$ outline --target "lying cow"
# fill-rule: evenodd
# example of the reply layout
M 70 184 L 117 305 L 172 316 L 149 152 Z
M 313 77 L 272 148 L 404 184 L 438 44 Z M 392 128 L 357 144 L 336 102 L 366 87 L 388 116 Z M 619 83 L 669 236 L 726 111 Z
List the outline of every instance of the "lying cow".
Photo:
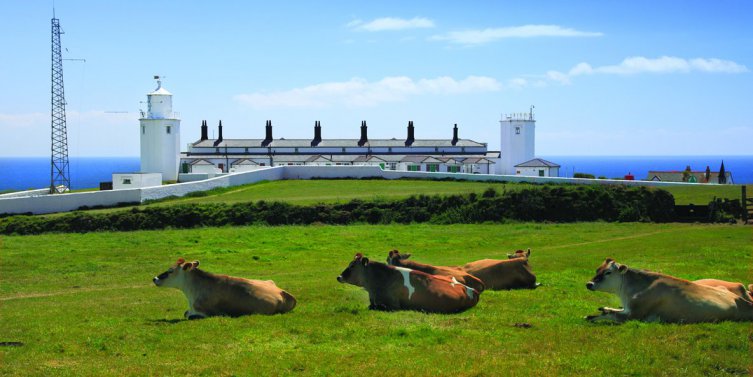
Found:
M 393 250 L 388 253 L 387 264 L 398 267 L 402 267 L 423 272 L 432 275 L 439 275 L 443 276 L 454 277 L 457 281 L 474 289 L 480 293 L 484 291 L 485 287 L 483 282 L 476 277 L 461 270 L 456 267 L 436 266 L 419 263 L 408 259 L 411 255 L 410 253 L 400 254 L 398 250 Z
M 749 285 L 748 289 L 747 291 L 742 283 L 731 282 L 715 279 L 701 279 L 693 281 L 694 283 L 708 286 L 713 287 L 720 287 L 726 289 L 735 294 L 749 301 L 753 302 L 753 297 L 751 294 L 751 290 L 753 290 L 753 284 Z
M 368 309 L 377 310 L 414 310 L 439 313 L 453 313 L 463 311 L 477 305 L 479 298 L 479 292 L 457 281 L 454 277 L 438 276 L 401 267 L 390 266 L 379 262 L 371 262 L 359 253 L 337 279 L 341 283 L 347 283 L 365 288 L 369 295 L 370 304 Z
M 262 281 L 209 273 L 198 268 L 199 261 L 189 262 L 180 257 L 176 263 L 166 271 L 153 279 L 154 284 L 160 287 L 170 287 L 182 290 L 189 302 L 189 310 L 184 313 L 185 317 L 189 319 L 197 319 L 212 316 L 238 316 L 250 314 L 271 314 L 284 313 L 292 310 L 296 305 L 296 299 L 287 292 L 277 287 L 272 280 Z
M 627 320 L 656 321 L 678 323 L 712 322 L 728 320 L 737 321 L 753 321 L 753 303 L 723 286 L 713 286 L 701 284 L 654 272 L 633 269 L 607 258 L 597 270 L 593 279 L 585 285 L 589 290 L 609 292 L 618 295 L 624 309 L 600 308 L 601 314 L 585 317 L 589 320 L 606 320 L 620 323 Z
M 509 254 L 507 260 L 484 259 L 469 263 L 459 267 L 463 271 L 480 279 L 484 284 L 487 289 L 495 290 L 528 288 L 531 289 L 537 288 L 536 277 L 528 263 L 528 257 L 530 254 L 530 249 L 526 252 L 519 250 L 514 254 Z

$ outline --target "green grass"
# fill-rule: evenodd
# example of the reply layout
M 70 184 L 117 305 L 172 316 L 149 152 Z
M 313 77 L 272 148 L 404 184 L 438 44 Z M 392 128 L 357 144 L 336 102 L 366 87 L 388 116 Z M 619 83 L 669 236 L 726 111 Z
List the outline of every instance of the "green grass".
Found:
M 584 284 L 607 255 L 631 266 L 655 270 L 690 279 L 709 277 L 752 283 L 752 238 L 751 227 L 720 225 L 642 224 L 524 224 L 435 226 L 430 225 L 267 227 L 210 228 L 186 230 L 1 237 L 0 247 L 0 342 L 24 342 L 21 347 L 0 347 L 0 375 L 368 375 L 391 376 L 414 375 L 488 376 L 503 375 L 669 375 L 747 375 L 751 371 L 751 323 L 672 325 L 631 322 L 618 326 L 587 323 L 582 317 L 596 312 L 596 307 L 619 305 L 616 296 L 586 290 Z M 367 293 L 356 287 L 337 283 L 335 279 L 357 251 L 382 262 L 391 248 L 413 253 L 416 260 L 439 264 L 458 264 L 485 257 L 503 258 L 508 251 L 527 247 L 533 250 L 530 262 L 543 286 L 536 290 L 484 292 L 477 307 L 461 314 L 442 315 L 407 312 L 388 313 L 367 311 Z M 200 260 L 207 271 L 261 279 L 271 279 L 297 297 L 299 305 L 293 312 L 283 315 L 183 321 L 186 300 L 178 290 L 154 287 L 150 280 L 181 256 Z M 514 327 L 519 322 L 531 323 L 531 328 Z

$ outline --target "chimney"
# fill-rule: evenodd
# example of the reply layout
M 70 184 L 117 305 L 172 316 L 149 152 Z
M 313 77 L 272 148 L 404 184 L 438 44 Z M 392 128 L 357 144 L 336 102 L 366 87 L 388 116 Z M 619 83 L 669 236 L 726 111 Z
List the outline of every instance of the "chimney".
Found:
M 267 147 L 272 141 L 272 125 L 271 120 L 267 120 L 266 123 L 266 135 L 264 140 L 262 141 L 261 146 L 263 147 Z
M 368 142 L 366 121 L 364 120 L 361 125 L 361 137 L 359 141 L 358 142 L 358 146 L 361 147 L 366 143 Z
M 458 129 L 457 124 L 454 125 L 453 134 L 453 138 L 451 143 L 454 147 L 456 145 L 459 140 L 458 135 Z
M 218 132 L 218 139 L 214 142 L 214 146 L 216 146 L 222 142 L 223 141 L 222 126 L 221 120 L 219 121 Z
M 314 138 L 311 142 L 311 146 L 314 147 L 318 145 L 322 140 L 321 135 L 321 128 L 320 123 L 319 121 L 315 121 L 314 132 Z
M 408 124 L 407 134 L 407 138 L 405 142 L 405 146 L 411 146 L 414 141 L 414 130 L 413 121 L 409 121 Z
M 201 136 L 200 141 L 203 141 L 208 139 L 208 128 L 206 124 L 206 120 L 204 120 L 202 121 L 201 130 Z

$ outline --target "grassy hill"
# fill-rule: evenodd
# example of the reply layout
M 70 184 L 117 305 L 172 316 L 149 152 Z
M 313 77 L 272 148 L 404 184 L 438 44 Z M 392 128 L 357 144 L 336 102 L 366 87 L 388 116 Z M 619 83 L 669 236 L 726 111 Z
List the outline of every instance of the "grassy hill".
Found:
M 0 237 L 0 343 L 0 375 L 373 375 L 386 376 L 419 375 L 483 376 L 506 375 L 744 375 L 751 372 L 751 323 L 672 325 L 631 322 L 618 326 L 587 323 L 581 318 L 602 306 L 618 306 L 616 296 L 585 290 L 585 284 L 607 255 L 632 267 L 650 269 L 689 279 L 708 277 L 751 283 L 753 279 L 750 226 L 619 223 L 542 224 L 516 223 L 480 225 L 439 225 L 231 227 L 183 230 Z M 410 312 L 387 313 L 367 311 L 368 295 L 357 287 L 337 283 L 336 278 L 358 251 L 380 262 L 392 248 L 413 253 L 416 261 L 452 265 L 483 258 L 503 258 L 509 250 L 532 247 L 531 264 L 543 286 L 535 290 L 484 292 L 477 307 L 457 315 L 439 315 Z M 179 257 L 201 260 L 203 270 L 260 279 L 271 279 L 297 297 L 299 305 L 291 314 L 185 321 L 186 300 L 178 290 L 154 287 L 150 279 L 168 268 Z M 292 182 L 255 185 L 267 189 Z M 515 323 L 529 323 L 531 328 L 515 327 Z

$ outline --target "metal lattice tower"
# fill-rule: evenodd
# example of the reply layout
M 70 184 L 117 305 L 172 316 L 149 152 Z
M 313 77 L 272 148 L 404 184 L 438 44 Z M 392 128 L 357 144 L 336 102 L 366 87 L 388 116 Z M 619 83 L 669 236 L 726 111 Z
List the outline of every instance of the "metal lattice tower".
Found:
M 66 104 L 64 92 L 63 69 L 63 61 L 61 51 L 61 41 L 60 36 L 63 32 L 60 29 L 59 20 L 53 16 L 51 20 L 52 30 L 52 52 L 51 75 L 51 169 L 50 192 L 52 194 L 64 192 L 70 188 L 70 181 L 68 151 L 67 131 L 65 106 Z

